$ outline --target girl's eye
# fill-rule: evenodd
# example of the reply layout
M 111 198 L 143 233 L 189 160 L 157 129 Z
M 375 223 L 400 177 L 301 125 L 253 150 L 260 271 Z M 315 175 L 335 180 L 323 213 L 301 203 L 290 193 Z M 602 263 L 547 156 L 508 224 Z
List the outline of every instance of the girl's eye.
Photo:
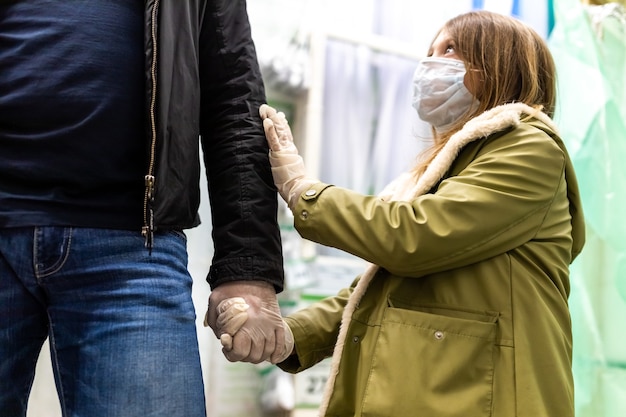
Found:
M 454 47 L 451 45 L 450 45 L 446 47 L 445 52 L 446 54 L 453 53 L 454 53 Z

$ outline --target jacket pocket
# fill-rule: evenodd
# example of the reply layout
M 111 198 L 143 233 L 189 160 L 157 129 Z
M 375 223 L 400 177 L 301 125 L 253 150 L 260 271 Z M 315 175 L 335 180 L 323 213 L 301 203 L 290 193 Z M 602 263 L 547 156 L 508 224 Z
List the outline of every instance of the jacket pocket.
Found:
M 371 366 L 363 401 L 363 416 L 388 416 L 487 417 L 491 415 L 492 389 L 494 370 L 494 353 L 496 338 L 497 315 L 484 314 L 437 307 L 424 307 L 424 311 L 420 311 L 419 307 L 399 308 L 391 304 L 385 312 L 374 348 Z

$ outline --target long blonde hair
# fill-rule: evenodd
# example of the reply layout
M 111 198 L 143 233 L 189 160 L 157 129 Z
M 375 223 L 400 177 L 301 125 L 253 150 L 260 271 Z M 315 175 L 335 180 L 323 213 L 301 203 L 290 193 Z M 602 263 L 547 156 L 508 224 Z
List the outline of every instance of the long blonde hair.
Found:
M 554 61 L 546 43 L 533 29 L 515 18 L 487 11 L 474 11 L 451 18 L 439 31 L 445 31 L 455 43 L 455 50 L 465 64 L 468 71 L 476 72 L 480 80 L 476 93 L 479 105 L 466 114 L 448 131 L 442 134 L 435 134 L 435 144 L 424 153 L 423 157 L 414 170 L 417 175 L 421 175 L 433 159 L 453 134 L 462 128 L 466 122 L 487 110 L 506 103 L 520 102 L 541 110 L 549 116 L 553 116 L 556 103 L 556 71 Z

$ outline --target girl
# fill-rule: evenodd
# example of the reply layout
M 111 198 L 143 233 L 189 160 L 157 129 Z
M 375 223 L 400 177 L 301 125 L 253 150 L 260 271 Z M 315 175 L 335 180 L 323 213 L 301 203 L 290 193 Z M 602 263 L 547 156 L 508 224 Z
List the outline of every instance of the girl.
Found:
M 422 155 L 416 167 L 390 184 L 379 196 L 363 195 L 308 178 L 283 114 L 265 105 L 261 107 L 275 183 L 294 214 L 295 227 L 304 238 L 349 252 L 372 264 L 349 288 L 285 318 L 288 331 L 286 357 L 278 358 L 280 367 L 289 372 L 303 371 L 331 355 L 333 359 L 320 416 L 535 417 L 573 417 L 572 338 L 568 306 L 569 266 L 584 244 L 584 224 L 576 179 L 568 153 L 551 119 L 555 106 L 555 66 L 546 44 L 533 30 L 513 18 L 480 10 L 455 17 L 442 27 L 415 73 L 413 104 L 421 118 L 433 125 L 434 146 Z M 223 323 L 235 310 L 225 308 Z

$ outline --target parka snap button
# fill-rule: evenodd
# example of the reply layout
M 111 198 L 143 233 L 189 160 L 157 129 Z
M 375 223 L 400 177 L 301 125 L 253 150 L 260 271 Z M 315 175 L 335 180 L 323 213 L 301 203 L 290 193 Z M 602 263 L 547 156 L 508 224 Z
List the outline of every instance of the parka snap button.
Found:
M 309 197 L 315 196 L 317 192 L 315 191 L 317 190 L 312 189 L 305 191 L 305 195 Z
M 436 340 L 440 340 L 444 339 L 445 336 L 443 332 L 441 331 L 435 331 L 434 336 L 434 337 Z
M 358 336 L 354 336 L 352 340 L 354 343 L 358 343 L 360 339 L 359 338 Z
M 300 213 L 300 216 L 302 220 L 306 220 L 307 219 L 309 215 L 308 211 L 304 210 Z

